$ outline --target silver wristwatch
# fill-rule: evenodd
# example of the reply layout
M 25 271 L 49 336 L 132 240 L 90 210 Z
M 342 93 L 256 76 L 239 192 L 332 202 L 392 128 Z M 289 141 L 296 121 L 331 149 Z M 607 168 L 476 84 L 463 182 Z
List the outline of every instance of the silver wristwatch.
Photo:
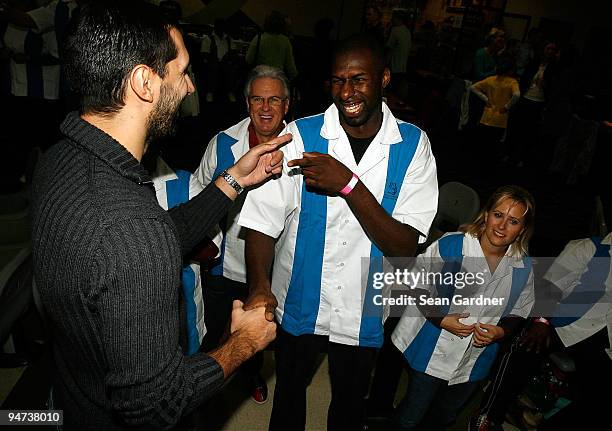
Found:
M 219 175 L 239 194 L 241 193 L 245 190 L 231 174 L 229 174 L 227 170 L 225 170 Z

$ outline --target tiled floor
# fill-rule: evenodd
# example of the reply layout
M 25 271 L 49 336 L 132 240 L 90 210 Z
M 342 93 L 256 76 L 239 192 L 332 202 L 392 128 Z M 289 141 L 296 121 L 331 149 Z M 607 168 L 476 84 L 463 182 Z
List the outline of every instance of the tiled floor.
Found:
M 273 352 L 266 352 L 263 373 L 267 380 L 270 396 L 268 402 L 260 405 L 251 400 L 245 390 L 244 382 L 239 375 L 232 379 L 220 396 L 200 412 L 197 423 L 198 430 L 219 431 L 267 430 L 268 421 L 272 405 L 272 398 L 275 382 L 273 370 Z M 320 365 L 308 390 L 307 399 L 307 414 L 306 431 L 321 431 L 326 429 L 327 410 L 331 397 L 326 356 L 322 355 Z M 470 415 L 478 405 L 480 398 L 480 392 L 472 399 L 450 431 L 466 431 Z M 407 375 L 403 372 L 396 397 L 398 403 L 405 390 L 407 382 Z M 387 429 L 382 424 L 380 428 L 373 424 L 369 431 L 382 431 Z M 517 429 L 508 424 L 504 424 L 505 431 L 517 431 Z
M 258 404 L 251 400 L 246 391 L 244 380 L 239 373 L 229 381 L 221 394 L 214 399 L 196 415 L 196 430 L 201 431 L 252 431 L 267 430 L 275 382 L 273 352 L 265 352 L 265 358 L 262 372 L 268 383 L 270 397 L 266 404 Z M 321 362 L 308 390 L 307 401 L 307 431 L 321 431 L 326 429 L 327 410 L 331 397 L 326 356 L 321 355 Z M 23 368 L 15 369 L 0 369 L 0 406 L 4 401 L 10 390 L 24 372 Z M 473 398 L 457 420 L 456 424 L 451 427 L 450 431 L 466 431 L 470 413 L 477 407 L 480 397 L 479 392 Z M 406 386 L 407 380 L 406 374 L 402 374 L 395 402 L 400 400 Z M 383 425 L 379 428 L 375 426 L 370 427 L 370 431 L 387 431 Z M 518 431 L 506 423 L 504 427 L 505 431 Z M 32 391 L 40 390 L 35 387 L 30 387 Z

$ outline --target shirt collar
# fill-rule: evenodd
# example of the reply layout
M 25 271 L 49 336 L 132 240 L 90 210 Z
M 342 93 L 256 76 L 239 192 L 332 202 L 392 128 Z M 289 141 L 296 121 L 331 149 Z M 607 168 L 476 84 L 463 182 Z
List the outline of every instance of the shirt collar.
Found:
M 398 124 L 391 112 L 386 103 L 382 102 L 383 119 L 380 130 L 377 134 L 377 138 L 380 134 L 380 139 L 375 138 L 373 142 L 377 140 L 380 145 L 386 145 L 398 143 L 402 141 L 402 139 Z M 321 136 L 326 139 L 331 140 L 339 139 L 341 135 L 344 131 L 340 123 L 338 110 L 334 103 L 324 112 L 324 123 L 321 129 Z
M 82 119 L 76 111 L 68 114 L 60 127 L 61 132 L 75 144 L 82 147 L 107 164 L 123 176 L 139 184 L 151 183 L 152 181 L 147 171 L 131 153 L 117 141 L 112 137 L 90 123 Z
M 475 237 L 470 234 L 464 234 L 464 239 L 465 237 L 463 251 L 464 256 L 482 257 L 484 259 L 485 257 L 481 247 L 479 239 Z M 508 265 L 515 268 L 523 268 L 524 266 L 523 259 L 511 256 L 510 254 L 511 252 L 509 247 L 503 258 Z
M 248 128 L 251 122 L 250 117 L 247 117 L 234 125 L 222 132 L 230 137 L 238 141 L 246 136 L 248 137 Z
M 231 128 L 233 134 L 228 133 L 228 135 L 235 139 L 239 140 L 241 135 L 245 133 L 243 128 L 246 126 L 247 131 L 246 132 L 248 139 L 249 148 L 252 148 L 260 143 L 257 137 L 253 122 L 249 120 L 245 124 L 238 128 Z M 279 132 L 283 130 L 286 126 L 286 123 L 283 119 L 281 128 L 279 128 Z M 239 123 L 240 124 L 244 122 Z
M 601 243 L 607 245 L 612 245 L 612 232 L 610 232 L 602 239 Z
M 174 170 L 172 170 L 162 158 L 158 156 L 156 163 L 156 168 L 155 172 L 151 173 L 152 180 L 154 184 L 156 190 L 160 190 L 166 181 L 174 180 L 178 178 Z

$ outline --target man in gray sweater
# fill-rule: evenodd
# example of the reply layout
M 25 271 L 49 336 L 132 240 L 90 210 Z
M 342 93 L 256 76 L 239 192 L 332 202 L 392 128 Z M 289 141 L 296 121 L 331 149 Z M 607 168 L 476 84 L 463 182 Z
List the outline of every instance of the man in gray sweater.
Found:
M 203 239 L 210 228 L 220 220 L 242 189 L 258 183 L 281 171 L 282 154 L 276 148 L 290 138 L 289 134 L 253 148 L 192 200 L 165 213 L 157 203 L 149 174 L 140 163 L 149 140 L 167 134 L 181 99 L 195 90 L 186 71 L 190 59 L 178 28 L 164 21 L 155 8 L 138 1 L 118 1 L 91 2 L 80 10 L 68 34 L 65 50 L 67 76 L 81 97 L 81 112 L 68 115 L 61 127 L 64 138 L 46 153 L 37 168 L 33 186 L 32 219 L 35 279 L 52 325 L 57 373 L 51 397 L 56 408 L 63 409 L 65 429 L 112 430 L 135 426 L 145 429 L 168 429 L 222 387 L 224 379 L 253 354 L 263 349 L 275 336 L 275 324 L 266 320 L 263 308 L 244 312 L 240 301 L 234 302 L 230 339 L 213 352 L 184 357 L 179 346 L 179 294 L 182 259 Z

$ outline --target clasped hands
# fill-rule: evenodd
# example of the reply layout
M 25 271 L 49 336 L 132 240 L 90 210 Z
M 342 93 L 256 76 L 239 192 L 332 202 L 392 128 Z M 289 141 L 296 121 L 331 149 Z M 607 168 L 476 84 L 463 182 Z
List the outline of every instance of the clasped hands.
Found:
M 271 342 L 276 338 L 276 324 L 272 319 L 268 319 L 267 312 L 265 307 L 246 307 L 240 300 L 234 300 L 232 308 L 230 330 L 231 335 L 239 334 L 247 340 L 252 349 L 251 354 L 262 350 Z
M 475 323 L 468 326 L 459 321 L 461 319 L 469 317 L 469 313 L 454 313 L 446 316 L 441 321 L 440 326 L 444 329 L 461 338 L 465 338 L 473 334 L 473 345 L 476 347 L 484 347 L 502 338 L 505 334 L 503 328 L 495 325 L 480 323 Z

